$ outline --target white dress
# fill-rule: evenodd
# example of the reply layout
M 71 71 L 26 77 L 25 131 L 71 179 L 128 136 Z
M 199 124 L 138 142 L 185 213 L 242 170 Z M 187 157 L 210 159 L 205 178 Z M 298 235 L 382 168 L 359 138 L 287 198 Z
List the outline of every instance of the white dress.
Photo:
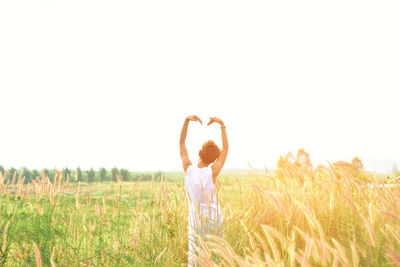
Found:
M 205 240 L 207 234 L 214 234 L 223 237 L 223 231 L 222 227 L 223 217 L 219 205 L 215 186 L 212 177 L 212 171 L 211 167 L 198 168 L 197 166 L 190 165 L 186 171 L 185 182 L 185 189 L 188 201 L 189 211 L 188 223 L 189 225 L 189 240 L 188 263 L 189 266 L 195 266 L 192 255 L 198 255 L 196 247 L 201 245 L 195 235 L 196 234 L 200 236 Z

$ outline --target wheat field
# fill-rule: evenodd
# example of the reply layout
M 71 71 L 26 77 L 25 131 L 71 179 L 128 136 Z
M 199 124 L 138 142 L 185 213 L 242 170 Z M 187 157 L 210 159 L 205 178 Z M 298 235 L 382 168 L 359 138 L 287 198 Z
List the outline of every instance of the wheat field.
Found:
M 345 168 L 331 166 L 319 169 L 317 174 L 311 176 L 306 172 L 282 172 L 279 176 L 274 174 L 249 172 L 245 178 L 227 175 L 219 180 L 219 199 L 224 217 L 224 239 L 212 235 L 201 243 L 201 253 L 195 258 L 201 266 L 400 266 L 400 187 L 371 187 L 368 183 L 380 183 L 372 179 L 361 179 Z M 169 181 L 167 174 L 158 181 L 147 181 L 103 183 L 69 183 L 69 177 L 62 177 L 62 173 L 55 170 L 55 179 L 52 183 L 44 173 L 29 184 L 25 184 L 23 174 L 5 181 L 6 173 L 0 173 L 0 265 L 7 266 L 178 266 L 187 265 L 187 202 L 184 190 L 183 179 Z

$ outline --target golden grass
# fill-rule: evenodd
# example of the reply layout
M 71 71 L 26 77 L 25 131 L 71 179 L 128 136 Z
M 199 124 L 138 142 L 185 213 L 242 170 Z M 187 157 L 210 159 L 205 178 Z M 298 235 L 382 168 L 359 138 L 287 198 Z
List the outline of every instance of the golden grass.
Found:
M 286 173 L 281 179 L 267 174 L 259 175 L 250 172 L 248 179 L 226 179 L 221 181 L 219 195 L 224 218 L 224 237 L 210 236 L 200 242 L 200 253 L 194 257 L 200 266 L 263 266 L 367 266 L 400 265 L 400 192 L 398 187 L 369 188 L 366 182 L 355 177 L 347 170 L 330 165 L 313 177 L 298 170 Z M 6 174 L 0 173 L 0 227 L 2 238 L 0 263 L 9 266 L 18 265 L 59 266 L 172 265 L 176 266 L 187 264 L 187 202 L 182 181 L 169 183 L 166 176 L 157 183 L 154 178 L 149 182 L 139 181 L 128 183 L 117 177 L 117 183 L 88 185 L 84 183 L 72 184 L 67 177 L 62 177 L 61 172 L 56 172 L 55 179 L 52 183 L 44 173 L 29 184 L 24 184 L 24 175 L 13 175 L 12 181 L 5 180 Z M 291 177 L 293 173 L 302 177 Z

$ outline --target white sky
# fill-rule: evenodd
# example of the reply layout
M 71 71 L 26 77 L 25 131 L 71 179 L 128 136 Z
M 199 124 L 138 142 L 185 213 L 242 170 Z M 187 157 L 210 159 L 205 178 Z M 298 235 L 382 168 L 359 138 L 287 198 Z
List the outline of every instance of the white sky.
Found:
M 207 116 L 219 116 L 226 122 L 230 146 L 225 168 L 246 167 L 248 161 L 254 167 L 275 168 L 279 156 L 303 147 L 309 152 L 313 163 L 350 159 L 357 154 L 369 170 L 386 171 L 396 162 L 400 169 L 399 115 L 400 93 L 400 1 L 394 1 L 198 1 L 57 1 L 0 1 L 0 164 L 8 167 L 51 168 L 74 167 L 91 168 L 118 166 L 135 170 L 173 170 L 181 168 L 178 145 L 179 135 L 184 118 L 191 114 L 198 114 L 206 124 Z M 213 139 L 221 145 L 219 127 L 215 125 L 208 127 L 192 124 L 189 129 L 187 144 L 192 162 L 197 162 L 197 152 L 204 140 Z

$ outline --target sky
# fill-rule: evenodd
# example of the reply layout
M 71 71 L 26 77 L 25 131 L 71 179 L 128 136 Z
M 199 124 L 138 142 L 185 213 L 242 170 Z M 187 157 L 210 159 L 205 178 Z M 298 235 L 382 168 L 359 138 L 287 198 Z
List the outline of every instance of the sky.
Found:
M 175 1 L 104 1 L 78 0 L 58 1 L 6 0 L 0 3 L 0 164 L 6 167 L 51 168 L 83 168 L 116 167 L 134 170 L 182 170 L 179 152 L 179 135 L 186 115 L 198 114 L 204 123 L 190 123 L 186 142 L 191 162 L 197 162 L 199 149 L 204 141 L 211 139 L 221 146 L 220 128 L 216 125 L 206 126 L 209 116 L 217 116 L 225 122 L 229 143 L 229 154 L 224 168 L 275 168 L 278 158 L 303 147 L 310 154 L 313 165 L 342 160 L 350 161 L 356 155 L 361 158 L 367 170 L 382 172 L 390 171 L 395 163 L 400 168 L 399 114 L 400 94 L 400 1 L 394 1 Z

